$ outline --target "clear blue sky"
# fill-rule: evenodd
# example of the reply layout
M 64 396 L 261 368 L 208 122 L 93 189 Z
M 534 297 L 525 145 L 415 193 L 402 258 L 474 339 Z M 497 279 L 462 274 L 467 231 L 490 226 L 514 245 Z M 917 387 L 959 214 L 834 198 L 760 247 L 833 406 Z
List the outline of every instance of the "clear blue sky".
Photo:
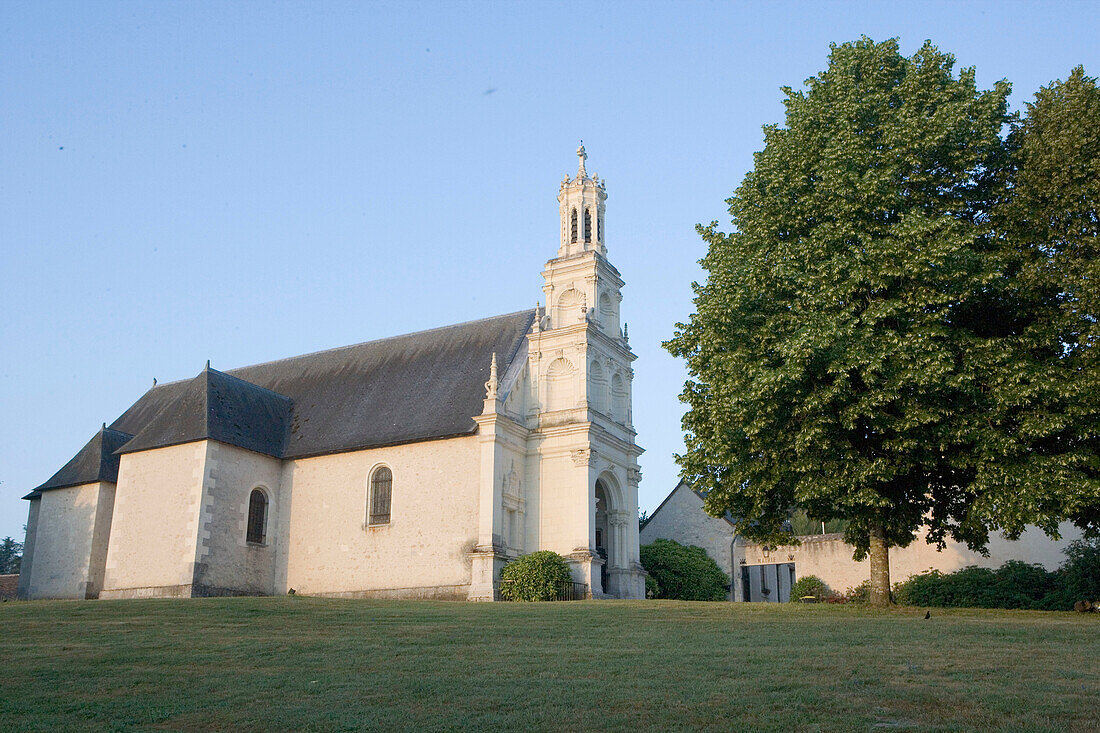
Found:
M 641 508 L 653 510 L 676 482 L 684 369 L 658 346 L 691 311 L 691 289 L 704 249 L 694 224 L 728 219 L 725 203 L 761 146 L 761 125 L 782 121 L 780 85 L 796 85 L 825 67 L 829 42 L 897 36 L 909 55 L 928 37 L 976 71 L 983 88 L 1004 77 L 1014 83 L 1014 106 L 1077 64 L 1100 74 L 1096 3 L 420 3 L 58 3 L 0 2 L 0 300 L 0 534 L 21 537 L 27 506 L 19 498 L 58 469 L 106 422 L 111 422 L 153 383 L 194 376 L 207 361 L 222 369 L 533 307 L 541 295 L 541 265 L 557 251 L 557 182 L 577 167 L 573 152 L 582 137 L 589 153 L 588 170 L 607 178 L 608 255 L 626 279 L 622 309 L 637 354 L 634 411 L 642 455 Z

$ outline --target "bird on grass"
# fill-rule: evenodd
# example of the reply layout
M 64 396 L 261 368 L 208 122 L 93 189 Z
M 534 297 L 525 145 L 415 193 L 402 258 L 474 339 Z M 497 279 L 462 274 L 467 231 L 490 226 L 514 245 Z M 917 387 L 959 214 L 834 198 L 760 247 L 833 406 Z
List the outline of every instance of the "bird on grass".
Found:
M 926 611 L 925 620 L 930 619 L 930 611 Z

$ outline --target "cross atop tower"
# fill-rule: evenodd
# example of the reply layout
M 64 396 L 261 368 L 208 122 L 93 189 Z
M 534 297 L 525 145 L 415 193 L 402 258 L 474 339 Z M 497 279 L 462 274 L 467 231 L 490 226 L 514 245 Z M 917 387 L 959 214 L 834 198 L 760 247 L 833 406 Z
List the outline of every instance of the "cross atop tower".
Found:
M 604 229 L 604 202 L 606 198 L 605 183 L 595 174 L 589 177 L 585 164 L 587 155 L 582 141 L 576 152 L 578 159 L 577 177 L 571 180 L 567 174 L 561 184 L 558 199 L 560 206 L 561 228 L 561 239 L 558 257 L 566 257 L 589 251 L 594 251 L 606 256 Z

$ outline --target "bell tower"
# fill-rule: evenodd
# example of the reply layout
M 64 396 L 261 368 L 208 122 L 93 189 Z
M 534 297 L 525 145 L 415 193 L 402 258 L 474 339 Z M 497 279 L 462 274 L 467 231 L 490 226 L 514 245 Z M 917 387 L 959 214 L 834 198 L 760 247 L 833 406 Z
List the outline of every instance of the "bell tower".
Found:
M 585 163 L 588 156 L 582 143 L 576 151 L 579 161 L 576 178 L 572 179 L 566 174 L 561 184 L 558 197 L 561 225 L 560 243 L 558 257 L 565 257 L 588 251 L 594 251 L 606 256 L 604 241 L 604 202 L 606 198 L 605 186 L 598 175 L 588 176 Z
M 542 327 L 553 329 L 584 323 L 593 323 L 602 333 L 615 340 L 624 339 L 620 328 L 619 305 L 623 283 L 618 272 L 606 259 L 605 228 L 605 203 L 607 196 L 605 183 L 595 174 L 590 177 L 586 170 L 587 155 L 583 144 L 577 148 L 578 168 L 576 179 L 565 175 L 559 187 L 560 241 L 557 257 L 549 261 L 543 273 L 545 281 L 543 287 L 549 320 L 544 319 Z
M 618 314 L 624 282 L 606 257 L 604 214 L 605 183 L 587 172 L 584 145 L 577 149 L 579 162 L 576 179 L 566 175 L 559 187 L 560 237 L 558 252 L 543 269 L 545 308 L 538 307 L 520 353 L 505 371 L 490 363 L 483 412 L 476 418 L 481 455 L 478 540 L 471 553 L 471 600 L 489 600 L 496 597 L 502 565 L 520 555 L 539 550 L 553 550 L 567 559 L 573 576 L 572 593 L 584 592 L 593 597 L 643 598 L 645 573 L 639 562 L 638 487 L 641 476 L 636 458 L 644 451 L 635 442 L 631 407 L 632 353 Z
M 607 259 L 605 216 L 606 186 L 599 176 L 586 171 L 586 152 L 583 144 L 577 149 L 578 167 L 576 178 L 566 175 L 559 186 L 560 238 L 557 256 L 545 263 L 543 288 L 546 307 L 528 337 L 528 357 L 534 395 L 527 421 L 533 446 L 540 456 L 540 548 L 556 550 L 570 561 L 576 582 L 586 584 L 594 597 L 644 598 L 644 573 L 638 561 L 637 493 L 640 474 L 636 458 L 643 452 L 635 443 L 631 404 L 634 355 L 619 320 L 624 280 Z

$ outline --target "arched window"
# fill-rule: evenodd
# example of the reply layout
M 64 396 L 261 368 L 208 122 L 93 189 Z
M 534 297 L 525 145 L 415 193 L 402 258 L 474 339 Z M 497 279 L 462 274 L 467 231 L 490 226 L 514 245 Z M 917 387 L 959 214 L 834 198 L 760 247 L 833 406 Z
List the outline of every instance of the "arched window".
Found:
M 597 241 L 602 242 L 604 241 L 603 236 L 603 217 L 601 216 L 597 218 Z
M 584 241 L 589 244 L 592 240 L 591 214 L 590 209 L 586 208 L 584 214 Z
M 368 524 L 373 525 L 388 524 L 390 520 L 392 479 L 392 472 L 388 467 L 382 466 L 375 470 L 371 478 L 371 483 Z
M 246 535 L 247 543 L 264 544 L 266 537 L 266 528 L 268 500 L 264 492 L 257 487 L 251 491 L 249 502 Z
M 578 225 L 577 212 L 575 208 L 573 208 L 571 214 L 571 243 L 576 243 L 578 236 Z

